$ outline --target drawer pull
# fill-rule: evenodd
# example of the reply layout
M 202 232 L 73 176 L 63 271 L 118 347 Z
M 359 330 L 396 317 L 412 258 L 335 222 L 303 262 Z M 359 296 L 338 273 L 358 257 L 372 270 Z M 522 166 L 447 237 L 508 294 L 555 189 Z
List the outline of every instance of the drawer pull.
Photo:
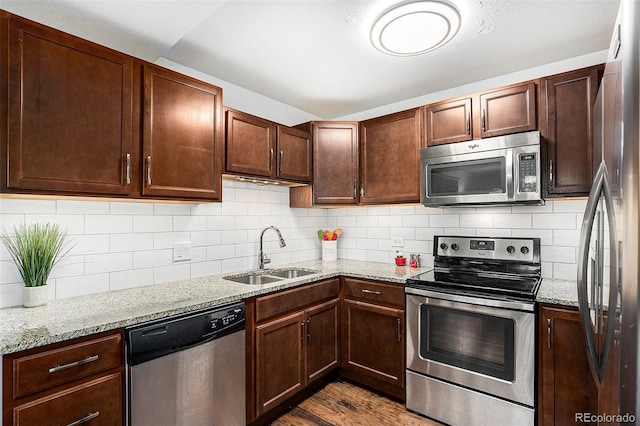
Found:
M 96 361 L 98 360 L 99 356 L 97 355 L 93 355 L 81 360 L 66 364 L 62 365 L 59 365 L 49 368 L 49 373 L 53 373 L 61 371 L 78 366 Z
M 382 292 L 376 291 L 374 291 L 366 289 L 361 289 L 362 293 L 369 294 L 380 295 L 381 293 Z
M 76 426 L 87 422 L 98 417 L 100 413 L 101 412 L 97 411 L 96 412 L 88 414 L 88 415 L 78 420 L 68 424 L 67 426 Z

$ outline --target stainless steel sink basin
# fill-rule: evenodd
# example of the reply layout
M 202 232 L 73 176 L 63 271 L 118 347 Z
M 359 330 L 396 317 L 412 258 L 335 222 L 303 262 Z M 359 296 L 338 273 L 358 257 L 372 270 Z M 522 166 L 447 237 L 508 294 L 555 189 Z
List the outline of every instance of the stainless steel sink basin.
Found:
M 239 274 L 224 276 L 223 279 L 233 281 L 239 283 L 253 285 L 259 285 L 272 283 L 288 279 L 296 278 L 317 273 L 317 271 L 295 268 L 288 268 L 290 269 L 270 270 L 256 271 Z
M 234 277 L 223 277 L 225 279 L 244 284 L 257 285 L 266 284 L 275 282 L 283 280 L 281 278 L 264 274 L 261 275 L 251 274 L 249 275 L 245 275 Z
M 290 269 L 286 269 L 271 271 L 267 274 L 274 276 L 280 277 L 286 279 L 296 278 L 317 273 L 317 271 L 308 270 L 300 269 Z

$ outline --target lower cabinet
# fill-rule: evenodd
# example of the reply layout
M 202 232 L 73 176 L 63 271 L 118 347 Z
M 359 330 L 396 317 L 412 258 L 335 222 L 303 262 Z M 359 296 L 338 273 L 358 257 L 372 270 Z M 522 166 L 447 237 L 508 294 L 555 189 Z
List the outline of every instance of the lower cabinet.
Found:
M 341 335 L 342 339 L 340 369 L 340 375 L 404 401 L 405 395 L 404 381 L 405 371 L 405 343 L 404 332 L 405 328 L 404 289 L 403 285 L 350 278 L 343 278 L 342 295 L 342 312 Z
M 247 301 L 247 332 L 248 374 L 249 381 L 248 394 L 248 421 L 253 421 L 292 397 L 312 383 L 337 369 L 339 352 L 339 309 L 339 279 L 335 278 L 252 299 Z
M 56 425 L 81 424 L 124 425 L 124 379 L 123 334 L 118 331 L 83 338 L 3 356 L 3 425 Z
M 539 348 L 538 359 L 539 365 L 538 402 L 539 406 L 538 425 L 562 425 L 575 424 L 575 413 L 598 413 L 598 401 L 597 388 L 591 373 L 580 322 L 580 316 L 578 310 L 542 305 L 539 312 Z

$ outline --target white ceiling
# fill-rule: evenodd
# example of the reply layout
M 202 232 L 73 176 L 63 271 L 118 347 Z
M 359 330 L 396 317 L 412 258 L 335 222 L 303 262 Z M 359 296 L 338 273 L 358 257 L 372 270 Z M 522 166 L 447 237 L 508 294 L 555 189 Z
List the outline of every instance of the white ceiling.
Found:
M 608 49 L 619 0 L 451 0 L 458 8 L 462 17 L 462 29 L 452 41 L 440 49 L 421 56 L 403 58 L 384 55 L 373 48 L 368 39 L 370 25 L 382 11 L 401 0 L 202 0 L 198 1 L 154 0 L 120 1 L 86 0 L 0 0 L 0 8 L 91 40 L 152 62 L 166 59 L 281 102 L 323 119 L 333 119 L 458 86 Z

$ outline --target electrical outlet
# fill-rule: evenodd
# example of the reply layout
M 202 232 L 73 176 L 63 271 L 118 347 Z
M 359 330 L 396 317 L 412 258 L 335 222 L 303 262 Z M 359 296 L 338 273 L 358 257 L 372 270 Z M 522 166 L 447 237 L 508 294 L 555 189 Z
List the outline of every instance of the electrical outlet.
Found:
M 392 238 L 392 247 L 400 247 L 400 248 L 404 247 L 404 239 L 402 238 Z
M 191 242 L 175 242 L 173 250 L 173 261 L 176 262 L 188 261 L 191 260 Z

